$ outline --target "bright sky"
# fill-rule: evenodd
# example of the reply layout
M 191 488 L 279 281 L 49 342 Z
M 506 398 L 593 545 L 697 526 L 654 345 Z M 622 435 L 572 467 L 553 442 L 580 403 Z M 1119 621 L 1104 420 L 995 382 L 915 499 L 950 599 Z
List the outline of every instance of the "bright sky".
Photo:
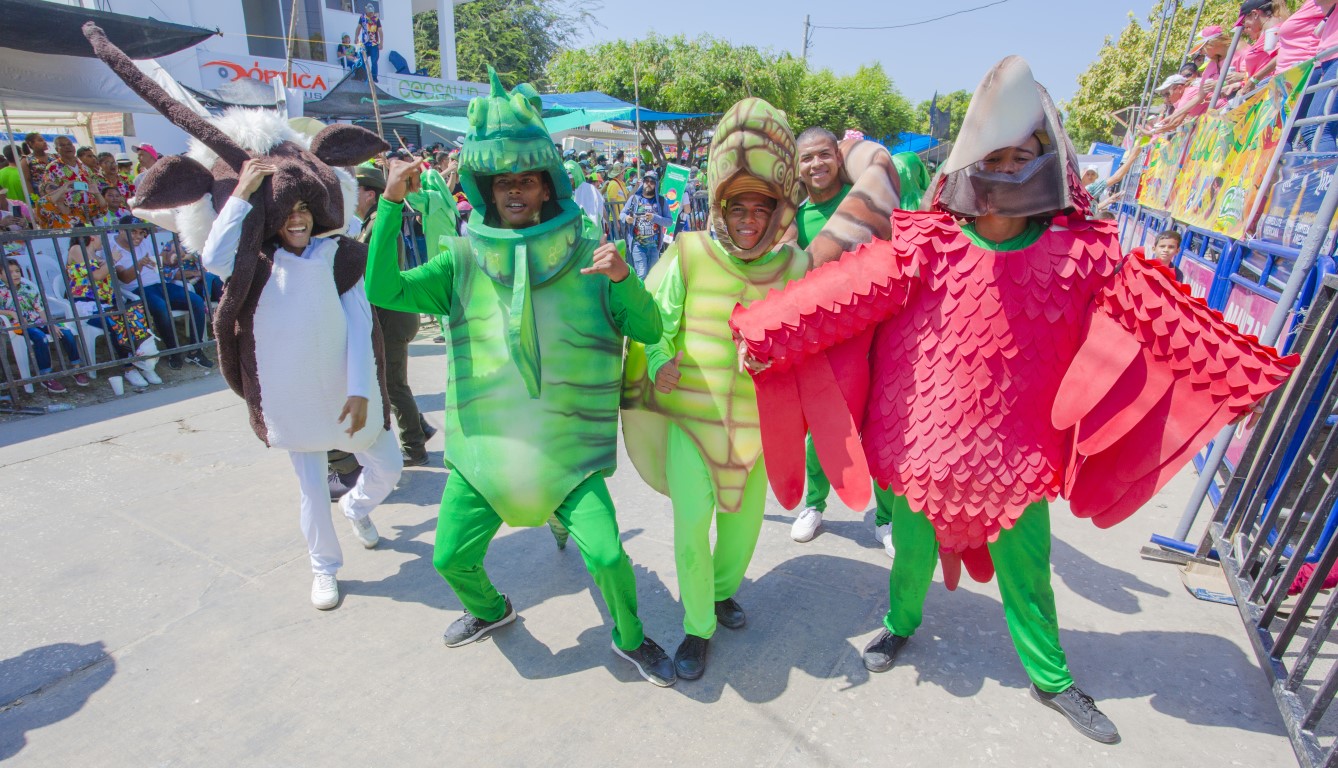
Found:
M 1019 54 L 1029 61 L 1038 79 L 1059 102 L 1071 98 L 1077 87 L 1077 77 L 1096 56 L 1106 35 L 1117 36 L 1132 9 L 1138 19 L 1146 19 L 1154 0 L 1005 0 L 997 5 L 939 21 L 903 29 L 876 31 L 814 29 L 810 51 L 810 65 L 844 74 L 852 73 L 862 64 L 880 62 L 901 91 L 913 104 L 931 97 L 935 91 L 972 90 L 990 66 L 1008 54 Z M 916 22 L 983 5 L 994 0 L 936 0 L 932 2 L 820 3 L 797 0 L 677 0 L 648 4 L 605 1 L 600 17 L 604 27 L 593 29 L 585 43 L 641 38 L 652 30 L 664 36 L 711 34 L 733 42 L 801 53 L 804 15 L 808 13 L 814 26 L 873 26 Z

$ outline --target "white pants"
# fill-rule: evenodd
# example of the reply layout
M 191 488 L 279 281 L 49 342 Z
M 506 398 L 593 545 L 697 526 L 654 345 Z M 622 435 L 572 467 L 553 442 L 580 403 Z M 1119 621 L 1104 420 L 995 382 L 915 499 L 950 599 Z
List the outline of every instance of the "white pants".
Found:
M 329 499 L 327 452 L 290 452 L 289 455 L 299 480 L 301 495 L 300 525 L 308 544 L 313 573 L 333 574 L 343 565 L 342 552 L 332 518 Z M 403 458 L 394 433 L 383 430 L 369 450 L 353 453 L 363 469 L 354 487 L 338 503 L 345 516 L 351 520 L 363 519 L 394 490 L 403 469 Z

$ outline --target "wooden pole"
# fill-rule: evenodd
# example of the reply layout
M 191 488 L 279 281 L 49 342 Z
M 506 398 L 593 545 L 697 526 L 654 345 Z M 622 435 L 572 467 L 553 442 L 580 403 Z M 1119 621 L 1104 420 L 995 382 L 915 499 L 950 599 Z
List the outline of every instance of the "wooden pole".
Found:
M 381 115 L 379 109 L 379 102 L 375 84 L 371 76 L 370 63 L 367 57 L 365 47 L 362 47 L 363 70 L 366 75 L 374 111 L 377 133 L 381 138 L 385 139 L 382 123 Z
M 290 11 L 290 16 L 285 47 L 286 51 L 286 75 L 284 84 L 286 89 L 292 81 L 293 40 L 295 36 L 295 29 L 298 6 L 298 0 L 292 0 Z
M 5 127 L 14 158 L 19 177 L 26 199 L 21 201 L 29 213 L 29 221 L 33 229 L 38 229 L 35 218 L 33 196 L 29 181 L 22 169 L 18 165 L 23 159 L 13 138 L 14 134 L 4 102 L 0 100 L 0 113 L 3 117 Z

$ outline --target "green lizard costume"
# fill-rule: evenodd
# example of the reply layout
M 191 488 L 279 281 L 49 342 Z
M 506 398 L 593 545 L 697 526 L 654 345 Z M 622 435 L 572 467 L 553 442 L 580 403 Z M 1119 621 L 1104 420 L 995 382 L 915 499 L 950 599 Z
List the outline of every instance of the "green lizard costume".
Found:
M 571 199 L 571 185 L 542 121 L 538 94 L 526 83 L 509 94 L 491 71 L 491 95 L 472 100 L 468 112 L 470 126 L 461 155 L 461 184 L 476 212 L 468 224 L 468 237 L 442 236 L 438 255 L 423 266 L 402 272 L 388 259 L 369 259 L 366 278 L 368 298 L 377 306 L 446 316 L 450 360 L 445 413 L 446 463 L 452 471 L 443 494 L 432 560 L 468 612 L 447 631 L 447 645 L 460 645 L 515 617 L 509 602 L 495 588 L 481 566 L 488 547 L 503 522 L 513 526 L 538 526 L 554 515 L 570 532 L 614 619 L 613 644 L 621 655 L 654 643 L 645 639 L 639 620 L 632 567 L 620 543 L 617 522 L 604 479 L 615 469 L 619 388 L 624 334 L 644 343 L 658 340 L 662 327 L 651 296 L 634 274 L 616 284 L 603 274 L 582 275 L 598 242 L 583 236 L 583 214 Z M 537 224 L 520 230 L 501 227 L 491 188 L 497 174 L 538 171 L 547 176 L 547 196 Z M 379 215 L 398 222 L 402 206 L 382 198 Z M 479 629 L 457 643 L 452 634 L 463 622 Z M 394 233 L 398 228 L 385 226 L 373 234 Z
M 783 114 L 764 101 L 750 97 L 728 110 L 717 128 L 711 146 L 711 224 L 717 239 L 699 231 L 680 235 L 648 277 L 663 319 L 664 335 L 656 344 L 630 344 L 623 393 L 624 441 L 635 467 L 650 486 L 671 497 L 675 515 L 675 552 L 687 634 L 710 639 L 716 628 L 715 602 L 729 600 L 738 589 L 753 552 L 762 521 L 766 482 L 755 390 L 750 376 L 740 371 L 727 320 L 736 304 L 746 305 L 805 273 L 811 264 L 807 253 L 791 245 L 776 245 L 794 219 L 799 193 L 794 163 L 795 141 Z M 755 247 L 745 250 L 733 243 L 724 220 L 725 195 L 751 177 L 753 188 L 762 185 L 777 204 Z M 681 382 L 666 395 L 653 388 L 657 372 L 680 353 Z M 717 524 L 717 544 L 713 554 L 708 536 L 713 518 Z

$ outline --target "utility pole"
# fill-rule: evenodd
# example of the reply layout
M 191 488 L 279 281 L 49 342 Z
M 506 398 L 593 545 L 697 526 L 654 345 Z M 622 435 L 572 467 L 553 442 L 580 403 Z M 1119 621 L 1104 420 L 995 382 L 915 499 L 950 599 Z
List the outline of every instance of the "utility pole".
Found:
M 802 51 L 802 58 L 806 63 L 810 44 L 811 34 L 811 28 L 810 15 L 806 14 L 804 21 L 804 27 Z

